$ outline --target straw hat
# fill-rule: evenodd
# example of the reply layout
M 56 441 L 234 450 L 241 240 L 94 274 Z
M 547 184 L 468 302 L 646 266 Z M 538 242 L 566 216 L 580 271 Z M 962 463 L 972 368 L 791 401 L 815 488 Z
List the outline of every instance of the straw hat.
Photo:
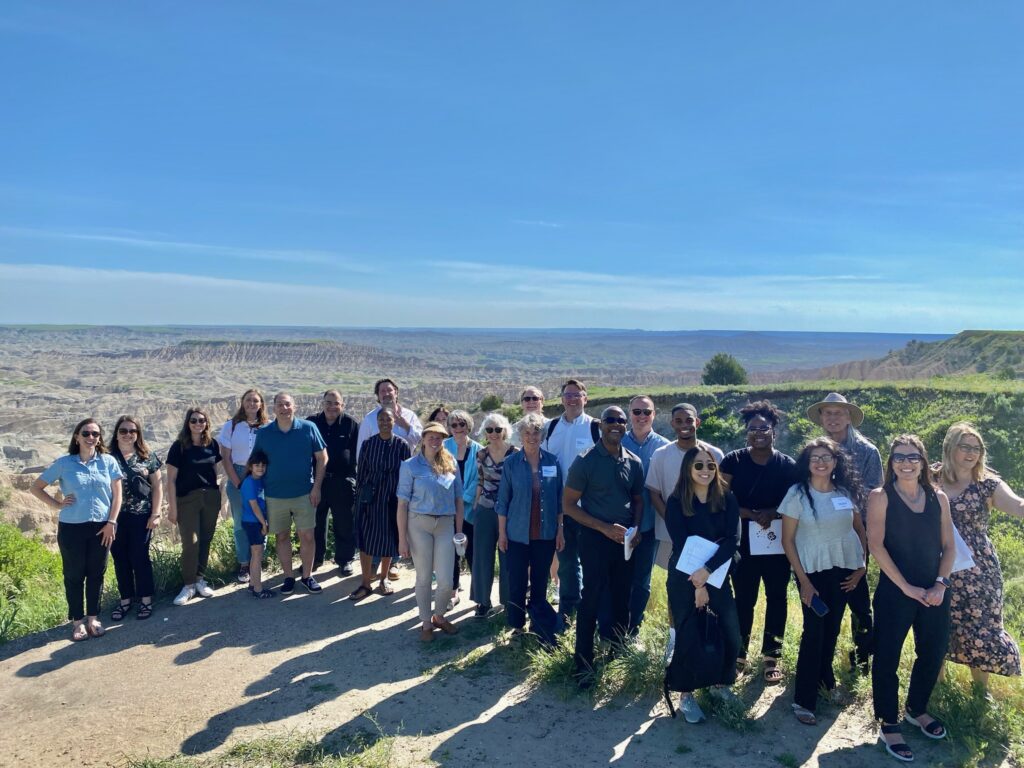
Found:
M 436 422 L 428 422 L 422 430 L 422 436 L 432 433 L 436 433 L 446 437 L 450 436 L 447 430 L 442 424 Z
M 851 423 L 855 428 L 860 426 L 864 419 L 864 413 L 859 407 L 852 403 L 848 402 L 844 396 L 838 393 L 829 393 L 824 400 L 811 405 L 806 412 L 807 418 L 820 426 L 822 426 L 821 409 L 828 406 L 841 406 L 846 408 L 850 415 Z

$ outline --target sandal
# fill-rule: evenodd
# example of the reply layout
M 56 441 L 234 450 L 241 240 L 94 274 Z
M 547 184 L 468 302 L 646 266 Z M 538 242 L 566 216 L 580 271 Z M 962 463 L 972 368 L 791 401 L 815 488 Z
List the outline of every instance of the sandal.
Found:
M 782 682 L 783 678 L 783 674 L 781 670 L 778 666 L 778 660 L 773 658 L 764 658 L 763 678 L 766 684 L 778 684 Z
M 882 724 L 878 738 L 887 752 L 896 759 L 902 762 L 912 762 L 914 758 L 913 752 L 905 742 L 901 741 L 890 745 L 885 739 L 885 735 L 901 734 L 901 729 L 899 725 L 888 725 Z
M 390 595 L 394 594 L 394 589 L 387 580 L 381 580 L 380 584 L 378 588 L 378 592 L 383 595 Z
M 85 625 L 87 633 L 92 637 L 102 637 L 106 632 L 105 628 L 102 625 L 97 619 L 91 621 L 87 621 Z
M 812 726 L 816 725 L 816 717 L 814 713 L 807 709 L 793 702 L 791 705 L 794 715 L 799 722 L 805 725 Z
M 923 716 L 930 717 L 927 713 L 921 713 L 916 716 L 912 716 L 907 711 L 904 716 L 904 720 L 913 726 L 918 727 L 925 736 L 932 739 L 940 740 L 946 737 L 946 730 L 944 724 L 937 719 L 932 718 L 926 726 L 917 719 Z
M 362 584 L 349 595 L 348 599 L 357 602 L 362 600 L 371 595 L 373 591 L 371 587 L 366 586 L 365 584 Z
M 132 600 L 128 600 L 127 602 L 121 601 L 113 610 L 111 614 L 111 619 L 116 622 L 121 622 L 131 610 L 132 604 Z
M 387 578 L 392 581 L 396 581 L 400 579 L 400 574 L 397 566 L 392 565 L 389 569 L 387 573 Z
M 151 617 L 153 609 L 152 603 L 140 602 L 137 611 L 137 620 L 144 620 Z
M 458 628 L 445 618 L 436 615 L 431 618 L 432 625 L 443 632 L 448 635 L 454 635 L 458 633 Z
M 90 636 L 84 623 L 78 623 L 73 626 L 72 636 L 71 637 L 74 642 L 84 641 Z

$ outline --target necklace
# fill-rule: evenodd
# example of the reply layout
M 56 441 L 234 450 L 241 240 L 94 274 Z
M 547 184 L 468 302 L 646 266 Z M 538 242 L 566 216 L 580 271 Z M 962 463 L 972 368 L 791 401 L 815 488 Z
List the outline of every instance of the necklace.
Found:
M 912 506 L 918 504 L 924 496 L 924 491 L 923 487 L 919 486 L 917 492 L 912 499 L 905 494 L 902 489 L 896 486 L 897 491 L 907 504 Z

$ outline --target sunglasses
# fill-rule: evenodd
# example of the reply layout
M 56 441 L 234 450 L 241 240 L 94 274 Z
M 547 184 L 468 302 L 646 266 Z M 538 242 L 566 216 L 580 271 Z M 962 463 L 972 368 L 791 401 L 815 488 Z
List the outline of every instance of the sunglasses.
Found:
M 652 409 L 633 408 L 631 411 L 633 416 L 642 416 L 640 415 L 648 416 L 652 415 L 653 411 Z
M 835 462 L 835 457 L 830 454 L 828 455 L 813 455 L 809 457 L 809 464 L 829 464 Z
M 461 428 L 465 428 L 468 426 L 466 422 L 462 421 L 451 422 L 450 426 L 452 429 Z
M 767 433 L 772 430 L 772 426 L 762 426 L 760 427 L 748 427 L 746 431 L 749 433 Z
M 525 395 L 520 399 L 525 402 L 533 402 L 542 400 L 542 398 L 538 396 L 529 395 Z
M 714 471 L 717 470 L 717 465 L 713 462 L 695 461 L 692 466 L 695 470 L 701 471 L 706 468 L 710 471 Z
M 616 417 L 610 416 L 608 417 L 604 417 L 602 420 L 605 424 L 614 425 L 614 424 L 623 425 L 627 424 L 627 419 L 620 417 Z
M 483 430 L 489 434 L 501 433 L 504 431 L 503 428 L 497 427 L 487 427 Z
M 974 445 L 962 443 L 958 443 L 956 447 L 961 451 L 968 454 L 980 454 L 982 451 L 982 446 L 978 445 Z
M 910 462 L 916 464 L 920 463 L 923 459 L 922 455 L 918 453 L 905 454 L 901 453 L 893 453 L 891 457 L 893 464 L 902 464 L 905 462 Z
M 204 424 L 208 421 L 202 417 L 193 417 L 189 419 L 189 424 Z
M 79 432 L 80 436 L 84 438 L 99 438 L 102 434 L 98 431 L 87 430 L 83 430 Z
M 138 430 L 134 428 L 129 428 L 121 427 L 117 430 L 119 435 L 131 435 L 138 434 Z

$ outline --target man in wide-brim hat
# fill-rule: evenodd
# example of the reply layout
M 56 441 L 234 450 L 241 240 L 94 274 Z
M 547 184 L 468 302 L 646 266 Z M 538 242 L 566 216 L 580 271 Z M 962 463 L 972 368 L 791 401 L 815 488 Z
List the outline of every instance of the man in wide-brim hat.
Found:
M 807 418 L 822 427 L 830 438 L 839 444 L 851 457 L 862 481 L 862 492 L 856 500 L 862 519 L 866 526 L 866 500 L 868 492 L 882 484 L 882 465 L 879 452 L 876 446 L 857 430 L 864 420 L 864 411 L 841 394 L 833 392 L 828 394 L 823 400 L 812 405 L 806 411 Z M 851 652 L 851 665 L 860 667 L 863 672 L 867 673 L 872 639 L 872 621 L 867 579 L 862 578 L 850 595 L 849 604 L 852 620 L 852 632 L 855 650 Z

